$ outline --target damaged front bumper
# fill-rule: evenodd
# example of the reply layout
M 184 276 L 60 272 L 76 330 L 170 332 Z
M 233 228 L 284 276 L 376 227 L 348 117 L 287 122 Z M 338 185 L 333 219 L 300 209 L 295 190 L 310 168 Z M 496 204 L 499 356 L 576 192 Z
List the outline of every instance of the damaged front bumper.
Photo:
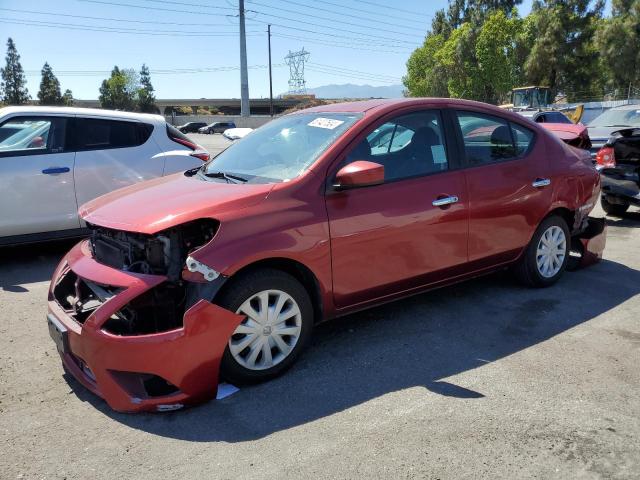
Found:
M 201 298 L 195 299 L 188 304 L 181 321 L 166 331 L 161 325 L 142 332 L 125 332 L 109 326 L 118 324 L 120 313 L 138 299 L 167 282 L 166 276 L 126 272 L 96 262 L 92 257 L 87 242 L 83 241 L 74 247 L 63 259 L 53 275 L 48 300 L 48 321 L 51 335 L 56 344 L 66 370 L 88 389 L 105 400 L 112 409 L 123 412 L 170 410 L 216 397 L 220 362 L 229 338 L 243 318 Z

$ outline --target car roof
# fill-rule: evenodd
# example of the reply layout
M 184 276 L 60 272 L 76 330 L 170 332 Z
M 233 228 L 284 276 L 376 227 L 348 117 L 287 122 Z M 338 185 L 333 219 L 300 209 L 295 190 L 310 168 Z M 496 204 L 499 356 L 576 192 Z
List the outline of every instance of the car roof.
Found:
M 293 112 L 293 114 L 313 112 L 312 113 L 322 112 L 367 113 L 372 111 L 385 110 L 392 110 L 399 107 L 415 105 L 423 105 L 463 107 L 477 107 L 498 112 L 506 112 L 504 110 L 492 105 L 486 103 L 469 100 L 448 98 L 415 97 L 417 98 L 385 99 L 372 99 L 359 101 L 335 103 L 326 105 L 318 106 Z
M 0 116 L 11 114 L 30 114 L 39 115 L 43 114 L 72 115 L 79 115 L 95 117 L 114 118 L 144 121 L 165 121 L 162 115 L 142 113 L 90 108 L 72 107 L 37 106 L 11 106 L 0 108 Z

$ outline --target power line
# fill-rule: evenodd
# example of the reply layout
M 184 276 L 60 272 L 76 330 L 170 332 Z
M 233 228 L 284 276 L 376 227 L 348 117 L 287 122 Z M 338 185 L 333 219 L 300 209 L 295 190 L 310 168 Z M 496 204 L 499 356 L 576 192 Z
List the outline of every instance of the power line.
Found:
M 411 45 L 415 45 L 419 42 L 413 42 L 406 40 L 395 40 L 385 37 L 339 28 L 331 28 L 331 30 L 337 30 L 375 39 L 396 44 L 400 44 L 401 43 Z M 293 19 L 289 17 L 285 17 L 254 10 L 251 10 L 255 13 L 269 17 L 315 26 L 319 24 L 298 19 Z M 351 37 L 327 32 L 321 32 L 309 30 L 305 30 L 295 27 L 286 27 L 288 28 L 324 35 L 330 35 L 333 37 L 341 37 L 349 39 L 353 39 L 355 37 Z M 278 25 L 271 21 L 264 21 L 253 19 L 253 21 L 258 21 L 264 24 L 272 23 L 272 25 Z M 370 29 L 372 27 L 366 27 Z M 363 38 L 359 39 L 363 41 Z
M 115 27 L 97 26 L 74 24 L 66 24 L 51 22 L 45 22 L 33 20 L 11 19 L 0 19 L 0 22 L 12 24 L 25 25 L 48 28 L 53 28 L 69 30 L 76 30 L 109 33 L 115 33 L 141 35 L 181 37 L 189 37 L 193 38 L 202 37 L 235 37 L 236 34 L 232 32 L 220 33 L 186 33 L 179 31 L 160 32 L 152 30 L 129 29 L 122 27 Z M 258 31 L 252 31 L 253 36 L 257 36 Z
M 313 9 L 315 11 L 321 11 L 326 12 L 343 17 L 355 18 L 359 20 L 397 27 L 424 32 L 424 30 L 417 27 L 402 25 L 396 23 L 386 22 L 381 20 L 373 19 L 368 19 L 364 18 L 360 15 L 352 15 L 347 13 L 337 12 L 334 10 L 329 9 L 320 7 L 316 5 L 308 5 L 291 0 L 280 0 L 283 2 L 309 9 Z M 257 2 L 249 1 L 249 3 L 254 3 L 258 4 Z M 366 28 L 371 28 L 370 26 Z
M 374 6 L 380 8 L 384 8 L 393 10 L 397 12 L 402 12 L 414 15 L 424 15 L 424 13 L 399 8 L 395 6 L 391 6 L 377 3 L 365 0 L 353 0 L 360 3 L 369 5 Z
M 400 54 L 408 52 L 409 50 L 402 51 L 382 50 L 378 48 L 368 48 L 364 46 L 360 46 L 359 44 L 335 43 L 298 36 L 279 33 L 272 33 L 272 36 L 280 38 L 290 39 L 317 45 L 363 51 L 369 51 L 379 53 L 385 53 Z M 271 24 L 277 26 L 277 24 Z
M 220 17 L 234 17 L 237 15 L 227 14 L 220 14 L 208 12 L 197 11 L 183 10 L 171 9 L 159 7 L 154 7 L 154 10 L 161 11 L 192 14 L 213 16 Z M 101 4 L 115 6 L 131 8 L 135 8 L 142 9 L 147 11 L 149 10 L 149 6 L 112 2 L 100 0 L 77 0 L 79 1 L 88 3 Z
M 154 3 L 176 5 L 201 7 L 222 10 L 230 10 L 235 13 L 238 9 L 234 7 L 227 7 L 215 6 L 204 4 L 191 3 L 167 0 L 142 0 L 145 1 Z M 232 15 L 235 16 L 237 15 Z
M 392 18 L 408 22 L 418 23 L 422 24 L 424 22 L 420 20 L 410 19 L 405 17 L 401 17 L 385 13 L 381 13 L 369 10 L 362 9 L 356 8 L 352 6 L 347 6 L 343 4 L 335 3 L 326 0 L 322 0 L 324 4 L 330 5 L 350 10 L 351 11 L 366 13 L 372 15 L 380 16 L 386 18 Z M 430 17 L 428 14 L 426 17 Z
M 321 16 L 308 14 L 297 11 L 293 11 L 289 9 L 276 7 L 252 0 L 247 0 L 252 4 L 276 10 L 283 11 L 295 14 L 304 15 L 309 18 L 337 23 L 359 28 L 371 30 L 373 27 L 370 25 L 364 25 L 346 21 L 338 20 Z M 376 31 L 395 34 L 396 35 L 402 35 L 411 37 L 416 35 L 409 33 L 386 29 L 377 27 Z M 265 12 L 255 12 L 272 16 L 278 18 L 277 16 L 270 13 L 266 14 Z M 287 19 L 302 23 L 309 23 L 302 21 L 299 19 L 291 19 Z M 354 33 L 362 35 L 366 35 L 360 32 L 350 31 L 350 33 Z M 317 25 L 317 23 L 311 23 L 313 25 Z M 406 42 L 410 44 L 414 42 Z
M 331 75 L 343 78 L 347 78 L 367 81 L 371 81 L 381 83 L 392 84 L 399 83 L 401 79 L 394 79 L 378 78 L 374 76 L 363 74 L 348 73 L 340 71 L 336 71 L 324 68 L 320 68 L 313 66 L 309 66 L 306 68 L 310 71 Z
M 239 70 L 240 66 L 221 66 L 217 67 L 190 68 L 174 69 L 150 69 L 150 74 L 155 75 L 193 74 L 235 71 Z M 111 71 L 103 70 L 54 70 L 55 76 L 107 76 L 111 74 Z M 37 70 L 28 70 L 24 72 L 28 76 L 34 76 L 42 74 Z M 268 68 L 268 65 L 249 65 L 248 69 L 263 69 Z M 278 64 L 273 64 L 272 67 L 280 68 L 286 66 L 283 62 Z
M 400 77 L 396 77 L 392 75 L 382 74 L 378 74 L 345 68 L 346 67 L 340 67 L 336 66 L 310 62 L 307 64 L 312 67 L 317 67 L 330 69 L 338 71 L 343 71 L 347 73 L 356 74 L 361 74 L 378 77 L 382 78 L 385 77 L 390 80 L 396 81 L 400 80 Z
M 170 22 L 135 20 L 121 18 L 88 16 L 68 14 L 43 12 L 39 11 L 23 10 L 4 8 L 0 8 L 0 10 L 18 13 L 22 13 L 42 15 L 61 17 L 72 18 L 108 21 L 113 21 L 129 23 L 149 24 L 156 25 L 194 26 L 217 27 L 236 27 L 228 23 L 211 24 L 203 23 L 194 23 L 190 22 L 186 23 Z

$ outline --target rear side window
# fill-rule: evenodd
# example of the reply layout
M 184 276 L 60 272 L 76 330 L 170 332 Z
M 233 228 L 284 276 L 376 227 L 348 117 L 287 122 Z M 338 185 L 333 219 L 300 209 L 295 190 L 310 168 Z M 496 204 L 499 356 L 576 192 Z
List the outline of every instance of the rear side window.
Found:
M 534 136 L 532 131 L 519 125 L 513 124 L 504 119 L 498 117 L 471 112 L 456 112 L 457 118 L 462 135 L 467 160 L 470 164 L 475 165 L 504 161 L 516 158 L 526 153 L 532 144 Z
M 153 130 L 153 125 L 138 122 L 134 122 L 102 119 L 93 119 L 78 117 L 75 121 L 75 128 L 74 143 L 77 150 L 96 150 L 122 148 L 135 147 L 144 144 L 149 138 Z

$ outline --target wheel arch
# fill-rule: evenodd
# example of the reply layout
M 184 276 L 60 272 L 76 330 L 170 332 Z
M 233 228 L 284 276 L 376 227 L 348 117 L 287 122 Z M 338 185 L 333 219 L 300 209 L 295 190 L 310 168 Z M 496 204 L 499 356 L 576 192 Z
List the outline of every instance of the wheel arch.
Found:
M 239 276 L 248 272 L 263 269 L 271 269 L 281 271 L 290 275 L 300 282 L 307 292 L 312 302 L 314 314 L 314 323 L 320 323 L 324 318 L 324 311 L 323 296 L 321 290 L 320 284 L 315 274 L 307 266 L 300 262 L 287 257 L 272 257 L 258 260 L 244 266 L 235 272 L 228 278 L 224 285 L 216 295 L 219 296 L 231 282 Z

